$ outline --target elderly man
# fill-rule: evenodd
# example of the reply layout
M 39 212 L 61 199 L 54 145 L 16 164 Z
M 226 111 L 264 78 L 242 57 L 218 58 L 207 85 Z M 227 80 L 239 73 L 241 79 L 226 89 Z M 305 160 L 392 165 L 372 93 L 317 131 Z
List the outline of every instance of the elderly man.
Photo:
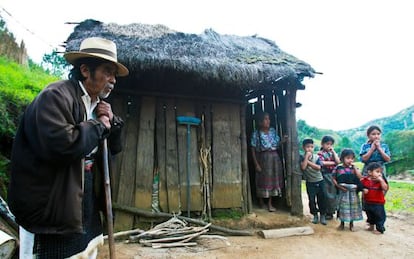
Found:
M 116 82 L 116 76 L 126 76 L 129 72 L 127 68 L 118 62 L 115 43 L 105 39 L 94 37 L 83 40 L 78 51 L 65 53 L 66 60 L 74 66 L 69 75 L 69 80 L 63 80 L 51 84 L 42 91 L 27 108 L 18 129 L 13 146 L 11 164 L 11 180 L 8 193 L 8 203 L 20 227 L 20 258 L 95 258 L 97 254 L 97 246 L 103 244 L 103 235 L 100 212 L 103 211 L 104 203 L 99 197 L 104 191 L 98 187 L 103 180 L 99 171 L 100 146 L 103 139 L 107 138 L 112 155 L 121 151 L 121 130 L 123 123 L 121 119 L 112 113 L 110 104 L 101 100 L 109 95 Z

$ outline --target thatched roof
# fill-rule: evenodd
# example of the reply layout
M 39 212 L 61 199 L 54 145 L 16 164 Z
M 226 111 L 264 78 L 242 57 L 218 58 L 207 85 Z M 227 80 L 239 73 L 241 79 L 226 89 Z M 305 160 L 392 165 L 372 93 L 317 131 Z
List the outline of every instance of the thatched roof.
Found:
M 205 82 L 205 85 L 219 85 L 242 90 L 252 90 L 271 85 L 282 78 L 296 79 L 300 82 L 305 77 L 313 77 L 315 72 L 310 65 L 280 50 L 276 44 L 270 40 L 254 36 L 245 37 L 230 35 L 220 35 L 209 28 L 199 35 L 174 31 L 162 25 L 132 24 L 128 25 L 106 24 L 93 20 L 86 20 L 77 26 L 67 40 L 66 51 L 78 50 L 80 43 L 85 37 L 98 36 L 110 39 L 116 42 L 118 50 L 118 60 L 129 68 L 131 76 L 140 75 L 151 72 L 172 71 L 176 74 L 190 75 L 191 80 L 199 82 Z

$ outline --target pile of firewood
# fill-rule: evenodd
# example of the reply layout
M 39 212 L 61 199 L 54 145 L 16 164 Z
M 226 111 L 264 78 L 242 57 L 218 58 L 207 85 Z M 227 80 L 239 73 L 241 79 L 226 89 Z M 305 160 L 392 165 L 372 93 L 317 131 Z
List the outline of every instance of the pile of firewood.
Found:
M 167 248 L 174 247 L 193 246 L 197 245 L 196 239 L 202 237 L 206 237 L 202 235 L 209 231 L 209 227 L 211 223 L 201 227 L 192 227 L 188 226 L 186 222 L 181 220 L 176 217 L 172 217 L 172 218 L 165 222 L 159 224 L 149 230 L 144 232 L 137 235 L 130 236 L 129 239 L 130 242 L 139 242 L 140 244 L 154 248 Z M 215 236 L 215 238 L 224 239 L 223 237 Z

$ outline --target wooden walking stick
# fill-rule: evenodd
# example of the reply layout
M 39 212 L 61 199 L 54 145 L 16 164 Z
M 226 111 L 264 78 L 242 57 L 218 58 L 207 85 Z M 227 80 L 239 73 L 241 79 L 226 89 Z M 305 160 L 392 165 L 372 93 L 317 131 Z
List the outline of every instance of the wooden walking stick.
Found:
M 115 253 L 114 232 L 113 234 L 113 221 L 112 206 L 111 195 L 110 178 L 109 173 L 108 150 L 107 140 L 106 137 L 103 141 L 103 156 L 104 176 L 104 180 L 105 196 L 106 206 L 108 234 L 108 241 L 109 247 L 110 259 L 114 259 L 116 258 Z

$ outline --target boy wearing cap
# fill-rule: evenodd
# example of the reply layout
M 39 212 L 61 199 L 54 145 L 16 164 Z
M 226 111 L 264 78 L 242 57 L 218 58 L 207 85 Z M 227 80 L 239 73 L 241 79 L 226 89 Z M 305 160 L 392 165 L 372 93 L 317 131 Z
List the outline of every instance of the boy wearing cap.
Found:
M 11 176 L 8 194 L 8 204 L 20 227 L 20 258 L 65 258 L 70 257 L 93 258 L 97 257 L 97 246 L 103 244 L 102 226 L 99 212 L 103 210 L 102 203 L 97 196 L 102 195 L 103 191 L 96 187 L 101 181 L 98 176 L 102 175 L 98 168 L 102 140 L 106 138 L 112 155 L 122 151 L 120 135 L 123 124 L 122 120 L 112 112 L 110 104 L 101 100 L 109 95 L 116 82 L 116 76 L 126 76 L 129 70 L 117 61 L 116 44 L 111 41 L 95 37 L 83 40 L 78 51 L 65 53 L 64 58 L 73 65 L 68 79 L 52 83 L 41 92 L 26 109 L 16 134 L 13 146 L 11 161 Z

